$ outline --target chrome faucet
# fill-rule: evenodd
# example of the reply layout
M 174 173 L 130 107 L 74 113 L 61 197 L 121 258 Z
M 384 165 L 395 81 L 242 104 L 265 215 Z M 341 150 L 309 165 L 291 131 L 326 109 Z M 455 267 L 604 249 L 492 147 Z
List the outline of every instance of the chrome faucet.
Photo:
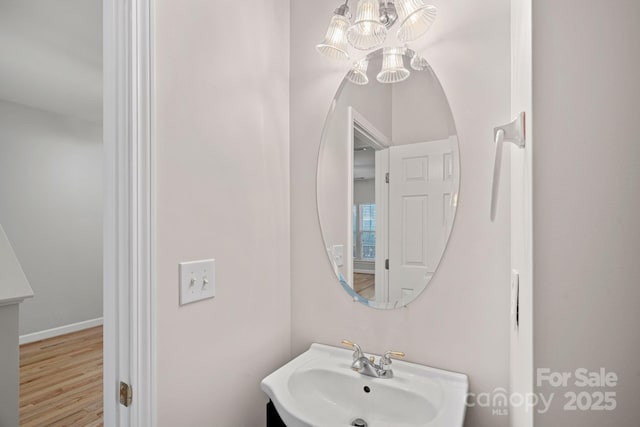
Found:
M 387 351 L 384 355 L 380 357 L 379 363 L 375 364 L 375 357 L 371 355 L 368 359 L 362 351 L 360 346 L 357 344 L 348 340 L 343 340 L 342 344 L 350 347 L 354 349 L 353 357 L 353 361 L 351 365 L 351 369 L 364 375 L 379 378 L 393 378 L 393 372 L 391 368 L 392 363 L 391 358 L 404 358 L 405 356 L 404 352 L 391 351 Z

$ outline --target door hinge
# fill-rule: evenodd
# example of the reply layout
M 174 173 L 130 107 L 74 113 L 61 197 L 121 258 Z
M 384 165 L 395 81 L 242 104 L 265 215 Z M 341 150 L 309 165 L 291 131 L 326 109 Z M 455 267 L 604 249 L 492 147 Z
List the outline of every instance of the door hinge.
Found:
M 389 270 L 389 259 L 385 259 L 385 269 L 388 270 Z
M 130 406 L 132 402 L 133 394 L 132 389 L 130 385 L 126 383 L 121 381 L 120 384 L 119 390 L 119 394 L 120 398 L 119 397 L 120 404 L 126 407 Z
M 390 182 L 389 173 L 387 173 L 389 172 L 385 173 L 385 183 L 389 183 Z

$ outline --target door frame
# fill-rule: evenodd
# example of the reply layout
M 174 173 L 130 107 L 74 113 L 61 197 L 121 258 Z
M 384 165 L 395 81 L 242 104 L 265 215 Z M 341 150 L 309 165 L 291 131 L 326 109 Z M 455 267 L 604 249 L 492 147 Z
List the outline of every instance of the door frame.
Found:
M 354 270 L 354 262 L 352 254 L 353 243 L 353 229 L 354 225 L 353 220 L 352 208 L 354 200 L 354 176 L 353 172 L 354 152 L 354 140 L 356 128 L 367 136 L 373 148 L 377 151 L 388 149 L 392 144 L 392 140 L 376 127 L 361 113 L 350 105 L 347 109 L 347 143 L 346 141 L 348 173 L 347 174 L 347 198 L 350 202 L 347 221 L 348 228 L 347 239 L 347 247 L 345 251 L 347 263 L 346 275 L 348 284 L 353 288 L 354 284 L 353 276 Z M 384 268 L 382 268 L 383 262 L 377 247 L 386 245 L 386 241 L 379 241 L 380 236 L 386 236 L 386 226 L 383 221 L 376 224 L 376 277 L 379 278 L 386 274 Z M 382 284 L 380 280 L 376 280 L 375 289 L 376 301 L 380 301 L 380 298 L 386 286 Z M 379 194 L 380 177 L 376 176 L 376 198 Z M 380 210 L 377 206 L 377 216 L 380 217 Z M 383 218 L 385 214 L 383 211 Z
M 105 159 L 104 262 L 104 424 L 110 426 L 152 426 L 156 424 L 156 306 L 154 257 L 155 245 L 155 195 L 153 133 L 154 103 L 153 46 L 153 0 L 103 0 L 103 126 Z M 127 408 L 119 404 L 119 381 L 127 382 L 133 389 L 133 403 Z

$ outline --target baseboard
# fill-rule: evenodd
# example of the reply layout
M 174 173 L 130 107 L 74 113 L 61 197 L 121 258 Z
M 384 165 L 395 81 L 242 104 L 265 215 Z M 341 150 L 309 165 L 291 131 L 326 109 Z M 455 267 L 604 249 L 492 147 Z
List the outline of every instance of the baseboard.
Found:
M 375 274 L 375 270 L 371 270 L 357 269 L 353 269 L 354 273 L 364 274 L 368 274 L 373 275 Z
M 83 330 L 102 325 L 103 323 L 103 317 L 80 322 L 62 326 L 46 330 L 28 334 L 22 335 L 19 338 L 19 344 L 22 345 L 66 334 Z

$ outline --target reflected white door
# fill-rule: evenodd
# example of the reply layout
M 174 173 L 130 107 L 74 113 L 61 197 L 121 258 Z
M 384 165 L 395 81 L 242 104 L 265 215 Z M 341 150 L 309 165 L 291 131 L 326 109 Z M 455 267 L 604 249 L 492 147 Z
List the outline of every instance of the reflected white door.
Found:
M 408 301 L 413 294 L 421 291 L 429 282 L 443 253 L 453 217 L 452 197 L 453 187 L 453 157 L 449 140 L 434 141 L 390 147 L 389 183 L 389 301 Z

